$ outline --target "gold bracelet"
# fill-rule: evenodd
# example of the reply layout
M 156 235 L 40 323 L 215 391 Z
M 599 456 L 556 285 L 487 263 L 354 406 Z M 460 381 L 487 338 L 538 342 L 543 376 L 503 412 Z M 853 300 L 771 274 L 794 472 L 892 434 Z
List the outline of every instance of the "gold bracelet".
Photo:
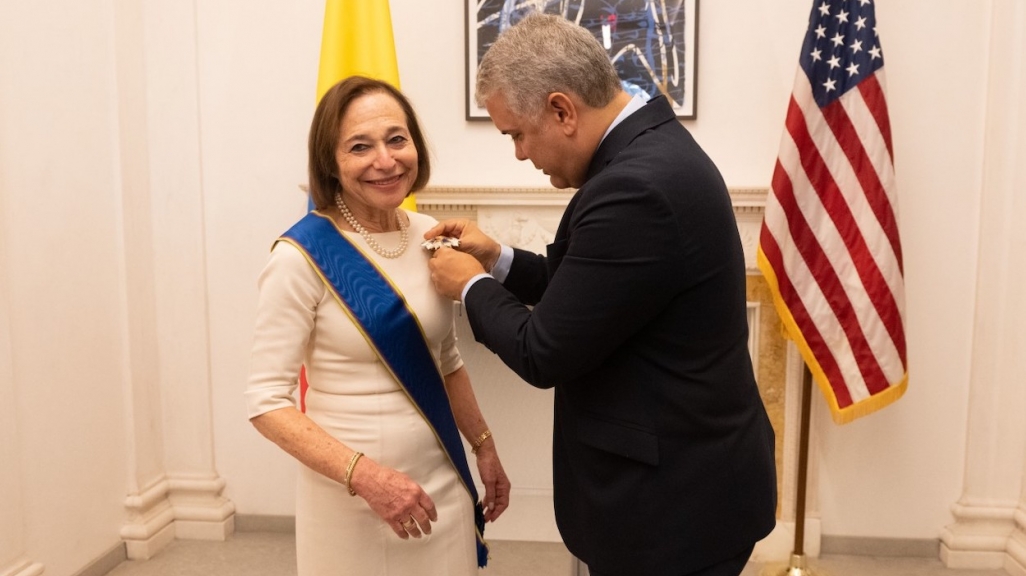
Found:
M 479 451 L 478 450 L 487 439 L 492 436 L 492 432 L 486 429 L 485 431 L 472 442 L 472 453 L 475 454 Z
M 356 493 L 351 485 L 352 475 L 355 467 L 358 461 L 364 454 L 361 452 L 355 452 L 349 463 L 349 464 L 346 470 L 344 482 L 351 496 L 356 496 Z

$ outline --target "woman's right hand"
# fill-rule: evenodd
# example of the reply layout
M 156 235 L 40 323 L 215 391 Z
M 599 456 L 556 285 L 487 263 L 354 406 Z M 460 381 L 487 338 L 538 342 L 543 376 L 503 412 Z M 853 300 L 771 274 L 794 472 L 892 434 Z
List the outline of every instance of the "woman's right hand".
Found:
M 394 469 L 382 466 L 365 456 L 358 461 L 350 480 L 352 489 L 365 500 L 374 512 L 386 522 L 400 538 L 407 539 L 411 536 L 417 538 L 431 533 L 431 522 L 437 521 L 437 513 L 434 503 L 428 495 L 419 485 L 406 475 Z

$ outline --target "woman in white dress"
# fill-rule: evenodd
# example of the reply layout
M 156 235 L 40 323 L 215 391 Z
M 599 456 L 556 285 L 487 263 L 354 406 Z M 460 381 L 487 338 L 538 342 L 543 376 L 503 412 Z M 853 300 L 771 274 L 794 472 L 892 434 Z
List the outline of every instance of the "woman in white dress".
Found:
M 246 393 L 249 417 L 256 429 L 302 463 L 297 484 L 296 533 L 299 575 L 471 575 L 484 560 L 483 521 L 493 521 L 507 508 L 510 487 L 456 347 L 452 302 L 434 292 L 426 263 L 431 255 L 408 239 L 418 239 L 436 223 L 433 218 L 398 208 L 410 193 L 425 187 L 430 173 L 427 152 L 417 119 L 407 99 L 388 83 L 352 76 L 327 91 L 315 113 L 309 139 L 311 197 L 316 209 L 276 242 L 259 281 L 259 299 L 250 378 Z M 458 433 L 472 445 L 485 495 L 475 518 L 475 491 Z M 309 385 L 298 408 L 294 393 L 304 364 Z M 351 278 L 352 270 L 369 261 L 380 275 Z M 428 361 L 410 361 L 415 377 L 403 377 L 403 367 L 415 351 Z M 384 311 L 376 299 L 379 292 L 396 305 Z M 395 322 L 405 322 L 406 332 L 392 329 Z

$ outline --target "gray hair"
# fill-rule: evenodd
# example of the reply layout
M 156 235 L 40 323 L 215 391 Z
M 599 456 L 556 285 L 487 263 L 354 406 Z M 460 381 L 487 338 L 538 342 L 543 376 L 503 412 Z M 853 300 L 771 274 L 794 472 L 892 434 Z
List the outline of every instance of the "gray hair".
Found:
M 502 94 L 511 113 L 520 117 L 533 117 L 540 112 L 547 96 L 552 92 L 574 93 L 590 107 L 603 107 L 623 88 L 604 48 L 588 30 L 556 15 L 534 13 L 502 32 L 484 56 L 478 69 L 475 98 L 478 106 L 484 107 L 487 100 L 496 93 Z

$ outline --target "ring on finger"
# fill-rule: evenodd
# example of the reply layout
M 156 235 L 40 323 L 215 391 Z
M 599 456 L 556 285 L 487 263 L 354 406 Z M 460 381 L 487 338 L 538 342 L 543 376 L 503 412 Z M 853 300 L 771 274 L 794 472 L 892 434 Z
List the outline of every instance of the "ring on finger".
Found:
M 408 530 L 414 527 L 416 524 L 415 518 L 411 516 L 405 521 L 400 522 L 402 527 Z

